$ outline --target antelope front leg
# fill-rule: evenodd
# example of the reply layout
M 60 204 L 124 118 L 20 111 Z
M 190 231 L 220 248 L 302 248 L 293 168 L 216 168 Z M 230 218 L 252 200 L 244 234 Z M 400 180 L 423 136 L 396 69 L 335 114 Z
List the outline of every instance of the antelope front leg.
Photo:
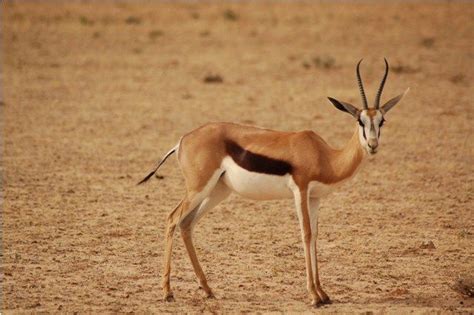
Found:
M 312 268 L 316 290 L 318 294 L 321 299 L 322 303 L 327 304 L 331 303 L 329 296 L 325 293 L 321 287 L 319 279 L 319 274 L 317 256 L 317 246 L 318 224 L 319 199 L 314 198 L 310 198 L 309 201 L 310 208 L 309 206 L 311 225 L 312 236 L 311 243 L 311 248 Z
M 295 189 L 294 194 L 296 208 L 301 230 L 302 237 L 305 256 L 307 276 L 307 289 L 312 299 L 311 304 L 316 307 L 322 303 L 321 299 L 317 293 L 313 279 L 311 252 L 311 242 L 312 238 L 311 225 L 309 214 L 308 195 L 307 187 L 304 187 L 304 189 Z

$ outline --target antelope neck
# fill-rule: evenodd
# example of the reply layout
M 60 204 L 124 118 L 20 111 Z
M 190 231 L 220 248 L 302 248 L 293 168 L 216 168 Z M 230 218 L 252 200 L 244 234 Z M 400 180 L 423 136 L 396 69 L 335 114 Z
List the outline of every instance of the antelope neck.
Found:
M 333 181 L 338 182 L 342 181 L 354 175 L 357 170 L 366 156 L 367 154 L 362 146 L 360 142 L 359 133 L 359 128 L 357 127 L 351 138 L 342 150 L 334 150 L 334 154 L 333 158 L 329 162 L 333 171 Z

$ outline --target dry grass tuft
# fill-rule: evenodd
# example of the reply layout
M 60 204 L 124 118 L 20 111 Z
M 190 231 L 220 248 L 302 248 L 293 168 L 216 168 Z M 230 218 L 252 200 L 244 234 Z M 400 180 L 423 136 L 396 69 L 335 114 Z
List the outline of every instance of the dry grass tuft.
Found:
M 205 76 L 203 80 L 204 83 L 223 83 L 224 80 L 223 80 L 222 76 L 221 76 L 217 74 L 210 74 L 206 76 Z
M 435 42 L 435 38 L 431 37 L 426 37 L 422 39 L 420 43 L 423 47 L 428 48 L 432 48 L 434 46 Z
M 415 68 L 411 66 L 407 65 L 399 64 L 391 67 L 391 71 L 395 72 L 393 73 L 405 74 L 409 74 L 418 73 L 420 70 L 420 68 Z
M 163 31 L 159 30 L 153 30 L 149 32 L 148 37 L 152 40 L 154 40 L 164 35 Z
M 459 293 L 466 296 L 470 297 L 474 297 L 474 276 L 472 275 L 459 275 L 454 284 L 453 289 L 454 290 Z
M 141 18 L 134 16 L 129 16 L 125 21 L 126 24 L 141 24 L 142 21 Z
M 224 11 L 223 15 L 226 20 L 235 21 L 239 19 L 239 15 L 234 11 L 230 9 L 228 9 Z

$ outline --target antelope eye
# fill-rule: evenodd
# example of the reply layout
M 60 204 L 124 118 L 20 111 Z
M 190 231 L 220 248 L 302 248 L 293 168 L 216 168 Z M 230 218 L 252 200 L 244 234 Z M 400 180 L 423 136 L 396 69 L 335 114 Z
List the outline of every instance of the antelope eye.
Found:
M 384 125 L 385 121 L 385 120 L 383 117 L 380 123 L 379 127 L 382 127 Z
M 358 121 L 358 122 L 361 127 L 364 127 L 364 125 L 362 121 L 361 120 L 360 118 Z

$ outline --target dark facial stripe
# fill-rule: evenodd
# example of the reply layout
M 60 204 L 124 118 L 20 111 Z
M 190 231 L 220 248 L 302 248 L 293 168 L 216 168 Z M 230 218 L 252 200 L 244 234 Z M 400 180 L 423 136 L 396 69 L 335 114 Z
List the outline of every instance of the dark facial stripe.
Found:
M 293 167 L 288 162 L 271 158 L 266 156 L 254 153 L 244 149 L 235 142 L 231 140 L 226 140 L 225 142 L 226 150 L 227 154 L 241 167 L 251 172 L 263 173 L 267 174 L 276 175 L 282 176 L 286 174 L 291 173 Z
M 365 140 L 367 140 L 365 131 L 365 127 L 363 123 L 359 117 L 358 124 L 359 122 L 359 124 L 363 129 L 363 136 Z

